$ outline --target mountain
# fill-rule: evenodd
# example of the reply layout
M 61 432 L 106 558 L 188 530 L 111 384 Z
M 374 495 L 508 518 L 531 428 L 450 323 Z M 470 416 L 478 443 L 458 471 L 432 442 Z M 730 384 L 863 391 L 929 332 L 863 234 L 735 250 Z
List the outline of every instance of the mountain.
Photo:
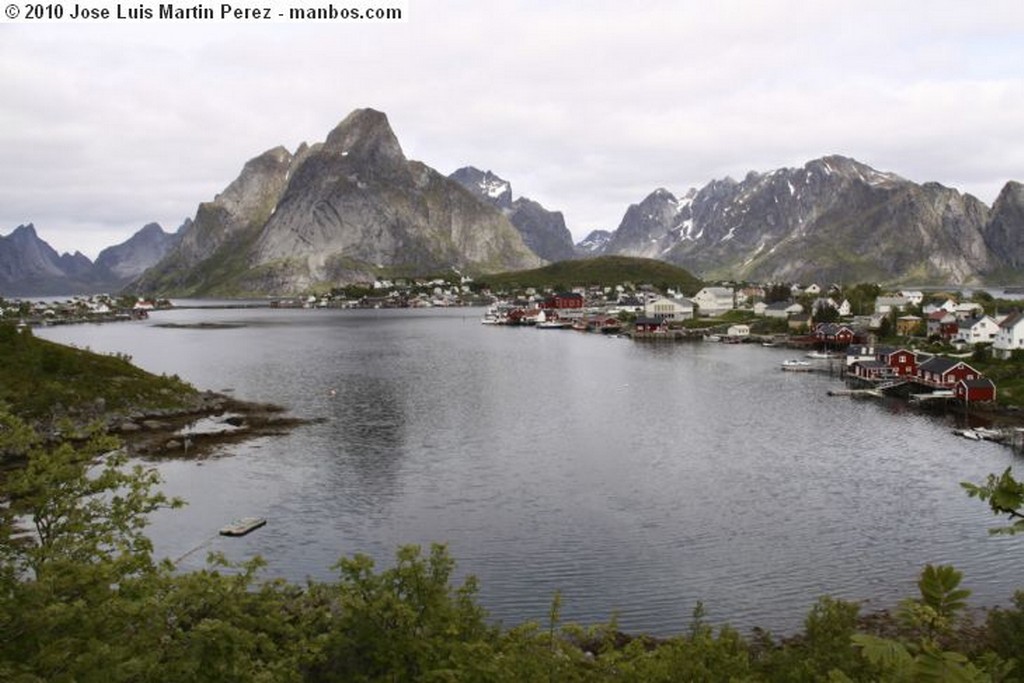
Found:
M 61 263 L 62 257 L 44 241 L 39 238 L 32 223 L 18 227 L 5 237 L 0 236 L 0 293 L 7 296 L 44 295 L 63 293 L 70 284 L 70 279 L 63 269 Z M 76 260 L 73 256 L 65 255 L 65 263 L 71 266 L 76 266 Z
M 149 224 L 122 244 L 104 249 L 94 263 L 80 252 L 59 254 L 37 234 L 34 224 L 20 225 L 6 237 L 0 235 L 0 296 L 53 296 L 117 291 L 134 277 L 160 260 L 177 240 L 177 236 L 167 234 L 156 224 Z
M 614 234 L 606 230 L 593 230 L 582 240 L 575 245 L 576 252 L 582 258 L 593 257 L 602 254 Z
M 166 233 L 158 223 L 149 223 L 123 243 L 102 250 L 93 264 L 94 277 L 102 281 L 113 283 L 112 290 L 120 289 L 162 259 L 180 241 L 180 233 Z
M 455 268 L 463 272 L 480 273 L 540 266 L 544 261 L 528 249 L 519 233 L 498 209 L 485 205 L 457 183 L 421 163 L 406 159 L 385 115 L 369 108 L 353 111 L 320 143 L 302 146 L 293 154 L 278 146 L 247 162 L 238 178 L 211 201 L 201 204 L 176 249 L 132 284 L 133 290 L 182 295 L 240 295 L 293 293 L 313 288 L 373 279 L 379 275 L 419 275 Z
M 1004 267 L 1013 270 L 1021 269 L 1024 265 L 1024 185 L 1012 181 L 1006 184 L 993 205 L 984 233 L 985 241 L 991 250 L 1000 255 Z
M 523 196 L 513 201 L 511 184 L 489 171 L 485 171 L 469 166 L 457 170 L 449 176 L 480 199 L 503 212 L 521 235 L 526 246 L 543 259 L 554 262 L 571 259 L 576 256 L 571 234 L 566 225 L 562 213 L 549 211 L 540 204 Z
M 701 277 L 767 281 L 882 282 L 912 282 L 920 284 L 967 284 L 1006 270 L 1024 257 L 1021 187 L 1011 183 L 992 210 L 976 198 L 935 183 L 918 184 L 838 155 L 807 162 L 802 168 L 777 170 L 766 174 L 750 173 L 742 181 L 716 180 L 679 198 L 661 188 L 628 209 L 602 253 L 658 258 L 682 266 Z

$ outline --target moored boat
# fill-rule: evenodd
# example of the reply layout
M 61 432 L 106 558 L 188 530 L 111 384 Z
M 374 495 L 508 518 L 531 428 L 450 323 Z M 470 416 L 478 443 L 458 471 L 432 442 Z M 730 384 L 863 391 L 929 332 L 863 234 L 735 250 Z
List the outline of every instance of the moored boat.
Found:
M 813 369 L 811 364 L 807 361 L 796 359 L 789 359 L 782 362 L 781 369 L 787 371 L 810 371 Z

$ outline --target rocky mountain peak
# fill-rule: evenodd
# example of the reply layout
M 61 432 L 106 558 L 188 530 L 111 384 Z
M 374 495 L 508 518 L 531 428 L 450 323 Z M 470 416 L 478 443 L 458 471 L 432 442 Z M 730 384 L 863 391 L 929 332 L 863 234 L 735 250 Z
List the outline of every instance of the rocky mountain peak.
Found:
M 511 184 L 490 171 L 483 171 L 472 166 L 467 166 L 457 170 L 449 176 L 451 178 L 480 198 L 503 210 L 510 209 L 512 205 L 512 193 Z
M 385 114 L 370 108 L 353 110 L 327 137 L 323 147 L 325 153 L 338 155 L 373 164 L 392 164 L 405 162 L 405 156 Z

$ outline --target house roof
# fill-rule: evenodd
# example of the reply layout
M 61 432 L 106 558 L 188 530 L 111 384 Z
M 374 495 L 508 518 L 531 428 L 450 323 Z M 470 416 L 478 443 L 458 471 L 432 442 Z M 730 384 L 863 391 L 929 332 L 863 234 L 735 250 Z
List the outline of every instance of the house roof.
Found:
M 640 325 L 661 325 L 665 323 L 665 320 L 662 318 L 657 318 L 649 317 L 643 316 L 645 317 L 637 317 L 635 324 Z
M 941 375 L 946 373 L 958 365 L 963 365 L 969 369 L 974 370 L 973 368 L 960 360 L 948 358 L 940 356 L 935 356 L 919 364 L 919 370 L 936 373 Z
M 1024 321 L 1024 314 L 1018 311 L 1010 314 L 1000 323 L 999 327 L 1003 329 L 1011 329 Z
M 857 361 L 852 365 L 858 365 L 864 368 L 869 369 L 887 369 L 890 367 L 888 365 L 880 361 L 874 360 L 863 360 L 861 361 Z
M 966 380 L 962 380 L 957 384 L 963 384 L 969 388 L 995 388 L 995 384 L 990 378 L 975 378 L 977 379 Z

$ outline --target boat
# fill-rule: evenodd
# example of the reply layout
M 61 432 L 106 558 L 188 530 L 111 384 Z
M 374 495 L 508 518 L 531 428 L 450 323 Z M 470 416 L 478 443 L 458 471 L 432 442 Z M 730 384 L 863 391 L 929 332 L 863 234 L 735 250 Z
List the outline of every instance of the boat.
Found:
M 782 362 L 781 369 L 785 371 L 810 371 L 813 369 L 812 365 L 808 361 L 796 359 L 789 359 Z
M 226 536 L 243 536 L 267 524 L 267 519 L 260 517 L 242 517 L 221 528 L 218 534 Z
M 978 441 L 982 439 L 982 436 L 972 429 L 964 429 L 960 430 L 954 430 L 954 434 L 973 440 Z
M 832 359 L 840 356 L 826 352 L 816 351 L 808 352 L 805 357 L 818 360 Z
M 571 323 L 567 321 L 552 320 L 536 323 L 536 329 L 563 329 L 571 327 Z
M 762 341 L 761 346 L 767 348 L 773 348 L 777 346 L 778 345 L 774 342 L 763 342 Z

